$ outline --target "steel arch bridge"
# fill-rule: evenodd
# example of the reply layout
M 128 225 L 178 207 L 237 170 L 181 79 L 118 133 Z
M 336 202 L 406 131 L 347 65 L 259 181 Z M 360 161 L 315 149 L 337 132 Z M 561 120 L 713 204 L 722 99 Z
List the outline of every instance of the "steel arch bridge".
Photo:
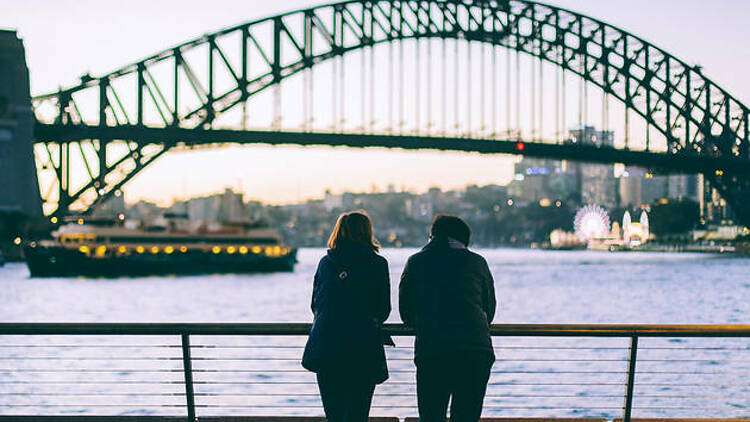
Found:
M 436 149 L 518 154 L 585 161 L 629 164 L 702 174 L 732 207 L 740 220 L 750 225 L 750 143 L 748 107 L 704 75 L 699 67 L 692 66 L 637 36 L 593 18 L 568 10 L 528 0 L 353 0 L 299 10 L 238 25 L 181 44 L 100 77 L 85 76 L 74 86 L 34 98 L 36 154 L 45 213 L 59 215 L 85 211 L 116 194 L 133 176 L 173 147 L 223 143 L 278 143 Z M 324 130 L 314 128 L 308 119 L 292 131 L 281 127 L 279 109 L 272 124 L 260 130 L 248 130 L 246 111 L 242 110 L 242 124 L 224 124 L 221 117 L 238 113 L 251 99 L 272 88 L 275 104 L 280 102 L 279 86 L 286 80 L 328 62 L 338 63 L 343 76 L 343 55 L 370 50 L 380 44 L 400 45 L 406 40 L 414 40 L 418 56 L 421 40 L 452 40 L 507 50 L 509 66 L 512 51 L 516 53 L 516 104 L 511 103 L 510 73 L 508 69 L 507 130 L 486 129 L 483 91 L 480 129 L 463 131 L 434 129 L 431 121 L 405 134 L 402 122 L 378 129 L 364 118 L 366 107 L 362 99 L 362 126 L 348 129 L 334 117 L 343 111 L 344 93 L 333 94 L 333 124 Z M 565 125 L 565 75 L 573 75 L 582 81 L 579 97 L 594 85 L 603 96 L 602 111 L 608 114 L 610 98 L 625 109 L 625 144 L 615 148 L 573 143 L 561 135 Z M 519 54 L 539 61 L 539 76 L 549 64 L 563 77 L 555 76 L 555 136 L 545 139 L 541 128 L 544 118 L 532 123 L 531 136 L 522 135 L 519 120 L 513 129 L 510 114 L 521 107 Z M 631 113 L 641 119 L 647 129 L 645 141 L 638 148 L 628 143 L 628 124 Z M 85 169 L 83 181 L 77 183 L 70 178 L 76 165 Z M 308 97 L 302 106 L 307 114 L 314 107 Z M 532 116 L 536 100 L 532 78 Z M 651 129 L 663 142 L 650 140 Z M 540 111 L 543 85 L 538 84 Z M 341 97 L 338 111 L 335 96 Z

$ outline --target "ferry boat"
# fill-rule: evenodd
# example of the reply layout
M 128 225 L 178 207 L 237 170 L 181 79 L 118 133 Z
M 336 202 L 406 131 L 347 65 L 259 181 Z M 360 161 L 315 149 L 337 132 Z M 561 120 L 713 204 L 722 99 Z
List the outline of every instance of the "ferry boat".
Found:
M 86 221 L 79 219 L 72 223 L 60 226 L 52 235 L 52 239 L 24 243 L 24 255 L 32 277 L 65 277 L 74 276 L 105 277 L 163 275 L 172 274 L 239 273 L 292 271 L 296 262 L 297 249 L 283 245 L 280 236 L 275 230 L 257 223 L 246 223 L 225 224 L 213 228 L 201 227 L 195 230 L 179 229 L 173 224 L 144 227 L 129 227 L 121 222 Z

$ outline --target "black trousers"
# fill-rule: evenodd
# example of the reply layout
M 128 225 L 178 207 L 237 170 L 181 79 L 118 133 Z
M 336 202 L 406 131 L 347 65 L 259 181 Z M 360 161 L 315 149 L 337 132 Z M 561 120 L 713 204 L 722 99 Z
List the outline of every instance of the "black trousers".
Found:
M 452 353 L 440 356 L 420 357 L 416 360 L 417 370 L 417 391 L 420 422 L 445 422 L 449 399 L 450 405 L 451 422 L 477 422 L 480 418 L 487 384 L 493 361 L 487 353 Z
M 326 372 L 317 374 L 317 380 L 326 417 L 329 422 L 367 422 L 375 386 L 373 382 L 363 380 L 360 374 L 353 372 L 337 372 Z

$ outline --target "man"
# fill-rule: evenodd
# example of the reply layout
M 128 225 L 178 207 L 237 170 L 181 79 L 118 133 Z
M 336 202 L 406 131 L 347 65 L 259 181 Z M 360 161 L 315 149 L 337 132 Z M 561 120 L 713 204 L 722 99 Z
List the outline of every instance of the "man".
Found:
M 489 328 L 495 312 L 496 302 L 493 277 L 484 258 L 467 249 L 471 234 L 468 225 L 457 216 L 437 215 L 432 223 L 429 243 L 420 251 L 409 258 L 402 274 L 399 288 L 400 314 L 404 323 L 416 329 L 415 350 L 415 363 L 417 367 L 417 391 L 420 422 L 445 422 L 449 398 L 451 402 L 451 422 L 479 421 L 491 367 L 495 359 Z

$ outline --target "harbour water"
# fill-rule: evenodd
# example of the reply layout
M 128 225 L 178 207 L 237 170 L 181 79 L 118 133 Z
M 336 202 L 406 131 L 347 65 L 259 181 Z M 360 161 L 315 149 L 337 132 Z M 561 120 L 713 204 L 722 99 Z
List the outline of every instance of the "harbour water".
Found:
M 487 258 L 495 279 L 500 307 L 494 323 L 593 323 L 700 324 L 750 324 L 750 258 L 703 254 L 571 252 L 496 249 L 478 251 Z M 0 321 L 11 322 L 311 322 L 309 307 L 312 277 L 323 249 L 302 249 L 299 254 L 299 263 L 293 273 L 106 279 L 30 279 L 24 264 L 8 264 L 0 270 Z M 486 402 L 485 416 L 620 416 L 629 339 L 532 338 L 494 338 L 498 356 Z M 114 383 L 135 379 L 149 381 L 180 380 L 179 348 L 152 350 L 145 346 L 175 343 L 175 339 L 115 337 L 96 339 L 99 345 L 133 346 L 128 357 L 145 357 L 143 362 L 122 363 L 76 361 L 75 357 L 97 357 L 97 349 L 65 349 L 63 344 L 91 344 L 92 339 L 48 337 L 44 338 L 0 338 L 0 414 L 36 413 L 125 414 L 183 414 L 179 385 L 148 390 L 136 385 L 124 393 L 153 392 L 164 396 L 96 397 L 105 387 L 89 385 L 90 397 L 44 395 L 58 390 L 55 382 L 88 379 L 92 374 L 77 374 L 75 379 L 62 379 L 66 374 L 33 371 L 58 365 L 41 357 L 72 357 L 66 368 L 74 370 L 85 364 L 124 369 L 97 379 Z M 750 415 L 750 339 L 642 339 L 634 416 L 688 416 L 737 417 Z M 203 337 L 195 339 L 196 368 L 206 370 L 197 374 L 199 414 L 321 414 L 313 378 L 298 366 L 303 338 L 244 339 Z M 392 378 L 376 390 L 373 415 L 415 415 L 411 338 L 396 338 L 397 348 L 388 350 Z M 382 251 L 390 264 L 394 310 L 389 321 L 398 322 L 397 283 L 406 258 L 415 250 L 394 249 Z M 42 341 L 47 346 L 41 350 L 13 346 Z M 169 373 L 141 374 L 143 368 L 176 369 Z M 32 381 L 48 381 L 49 385 L 33 385 Z M 115 358 L 112 348 L 102 355 Z M 23 367 L 31 372 L 8 371 Z

